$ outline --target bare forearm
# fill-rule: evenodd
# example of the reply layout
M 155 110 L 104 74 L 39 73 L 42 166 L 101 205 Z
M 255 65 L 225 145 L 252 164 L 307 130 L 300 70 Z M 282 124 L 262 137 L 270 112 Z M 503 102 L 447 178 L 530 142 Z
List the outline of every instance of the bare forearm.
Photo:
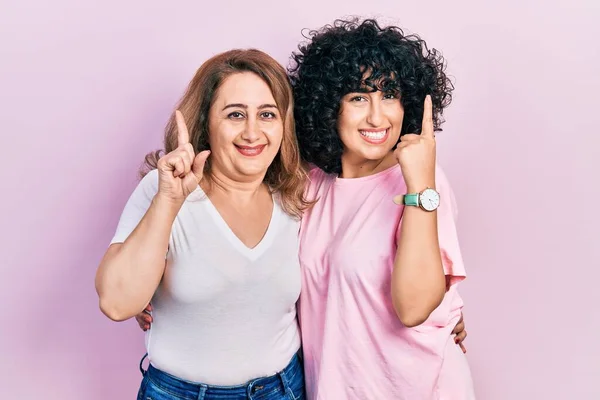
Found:
M 171 228 L 180 206 L 157 196 L 153 200 L 148 210 L 136 228 L 123 244 L 111 246 L 104 257 L 98 269 L 96 277 L 96 287 L 100 301 L 100 307 L 104 314 L 114 320 L 124 320 L 132 317 L 141 311 L 147 305 L 159 284 L 165 269 L 165 254 L 167 253 Z
M 441 302 L 445 293 L 445 279 L 442 264 L 438 239 L 437 222 L 437 211 L 428 212 L 416 207 L 405 207 L 402 222 L 400 236 L 392 276 L 392 298 L 395 310 L 405 326 L 415 326 L 423 323 Z

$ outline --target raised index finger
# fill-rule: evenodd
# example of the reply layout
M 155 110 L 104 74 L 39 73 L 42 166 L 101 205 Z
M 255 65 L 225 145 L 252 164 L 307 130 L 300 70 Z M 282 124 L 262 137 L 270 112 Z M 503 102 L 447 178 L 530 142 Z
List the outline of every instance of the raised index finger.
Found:
M 434 137 L 434 130 L 432 112 L 432 103 L 431 96 L 427 95 L 424 102 L 424 110 L 422 123 L 421 136 L 425 136 Z
M 178 109 L 175 113 L 178 133 L 178 147 L 184 146 L 189 143 L 189 134 L 184 118 L 182 114 Z

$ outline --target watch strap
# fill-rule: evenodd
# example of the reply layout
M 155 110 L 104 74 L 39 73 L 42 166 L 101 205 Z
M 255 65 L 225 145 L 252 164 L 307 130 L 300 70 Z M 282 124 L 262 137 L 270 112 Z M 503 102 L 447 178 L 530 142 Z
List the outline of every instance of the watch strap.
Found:
M 414 193 L 410 194 L 406 194 L 403 199 L 404 201 L 404 205 L 411 206 L 419 206 L 419 193 Z

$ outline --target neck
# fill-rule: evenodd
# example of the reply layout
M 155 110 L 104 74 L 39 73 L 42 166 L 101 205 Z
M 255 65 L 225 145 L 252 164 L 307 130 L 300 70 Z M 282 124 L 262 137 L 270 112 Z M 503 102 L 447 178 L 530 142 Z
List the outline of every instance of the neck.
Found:
M 235 203 L 241 204 L 245 204 L 254 200 L 257 195 L 263 191 L 268 189 L 264 182 L 264 176 L 251 177 L 245 180 L 236 180 L 226 176 L 217 169 L 213 169 L 210 175 L 207 179 L 203 179 L 200 184 L 203 190 L 208 194 L 227 197 L 234 200 Z
M 397 164 L 397 162 L 394 156 L 393 152 L 389 152 L 384 158 L 376 160 L 369 160 L 362 158 L 358 160 L 345 152 L 342 156 L 341 160 L 342 166 L 342 171 L 339 177 L 346 179 L 359 178 L 369 176 L 385 170 Z

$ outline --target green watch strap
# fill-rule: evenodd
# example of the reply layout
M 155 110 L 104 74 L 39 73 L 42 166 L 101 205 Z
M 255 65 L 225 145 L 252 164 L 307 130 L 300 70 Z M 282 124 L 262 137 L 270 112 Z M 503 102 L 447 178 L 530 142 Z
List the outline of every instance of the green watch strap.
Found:
M 404 195 L 404 205 L 411 206 L 419 206 L 419 193 L 414 193 L 412 194 L 408 194 Z

